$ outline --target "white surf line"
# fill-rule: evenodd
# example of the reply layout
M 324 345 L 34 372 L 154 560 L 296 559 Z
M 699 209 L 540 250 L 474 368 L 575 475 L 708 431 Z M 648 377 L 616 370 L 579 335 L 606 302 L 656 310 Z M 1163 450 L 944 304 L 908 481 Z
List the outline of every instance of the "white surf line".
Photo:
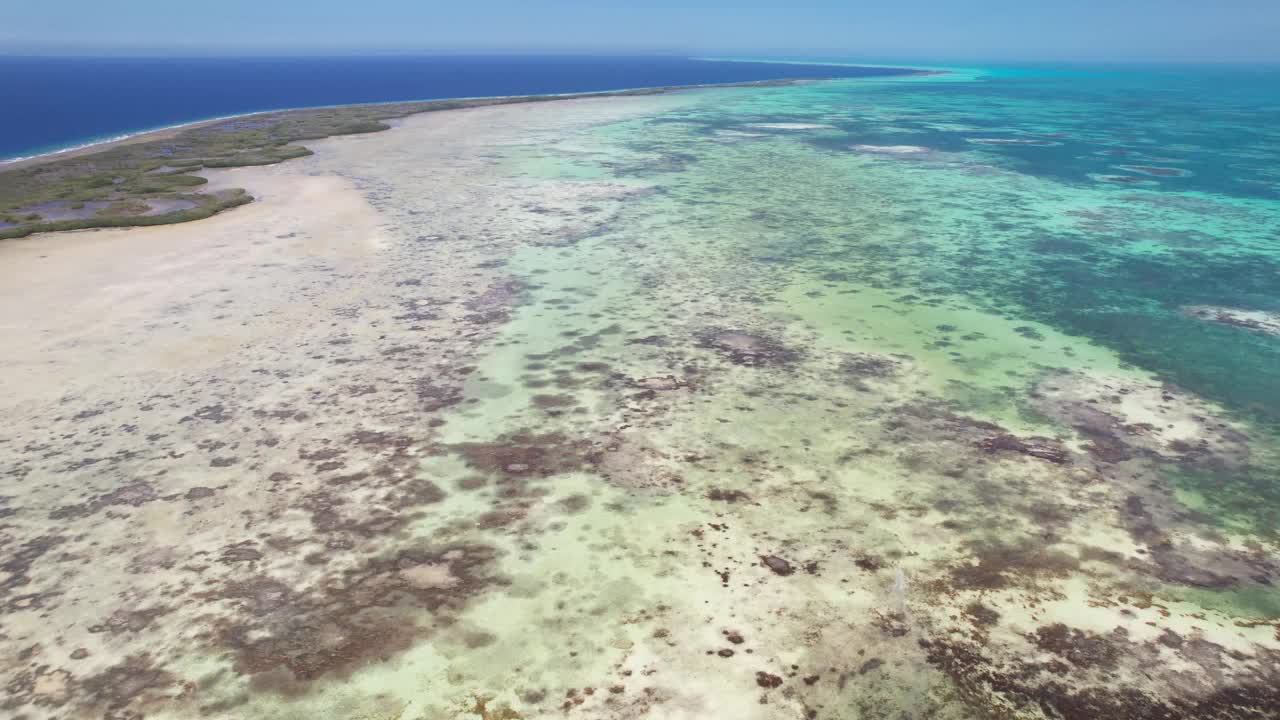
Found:
M 355 107 L 372 107 L 411 103 L 488 100 L 506 100 L 522 98 L 564 98 L 608 95 L 649 90 L 678 90 L 741 86 L 757 83 L 779 82 L 805 78 L 783 78 L 710 83 L 645 86 L 589 91 L 573 91 L 558 93 L 545 93 L 493 96 L 456 96 L 382 101 L 366 103 L 346 103 L 326 105 L 302 106 L 255 110 L 134 131 L 105 139 L 100 139 L 41 153 L 0 159 L 0 169 L 7 165 L 34 160 L 111 144 L 151 134 L 156 134 L 184 128 L 223 121 L 284 112 Z

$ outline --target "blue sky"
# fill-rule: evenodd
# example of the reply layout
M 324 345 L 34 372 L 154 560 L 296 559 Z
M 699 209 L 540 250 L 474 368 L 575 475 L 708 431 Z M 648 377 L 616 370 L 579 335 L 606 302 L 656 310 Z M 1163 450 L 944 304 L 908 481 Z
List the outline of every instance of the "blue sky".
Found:
M 491 51 L 669 52 L 687 54 L 819 55 L 872 59 L 1280 60 L 1280 0 L 910 0 L 863 2 L 856 0 L 798 0 L 791 2 L 752 0 L 668 0 L 624 2 L 572 0 L 468 0 L 460 2 L 417 0 L 9 0 L 0 16 L 0 54 L 114 54 L 281 54 Z

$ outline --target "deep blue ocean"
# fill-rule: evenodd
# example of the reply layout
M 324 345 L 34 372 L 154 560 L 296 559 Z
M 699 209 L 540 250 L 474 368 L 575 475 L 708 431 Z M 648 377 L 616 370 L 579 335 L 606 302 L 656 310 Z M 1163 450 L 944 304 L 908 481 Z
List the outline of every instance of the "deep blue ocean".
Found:
M 0 160 L 42 153 L 169 125 L 253 111 L 345 104 L 488 96 L 585 92 L 674 85 L 690 85 L 799 77 L 823 78 L 883 75 L 898 72 L 887 68 L 872 68 L 717 62 L 670 57 L 507 56 L 440 56 L 359 58 L 73 58 L 0 57 L 0 93 L 5 111 L 0 112 Z

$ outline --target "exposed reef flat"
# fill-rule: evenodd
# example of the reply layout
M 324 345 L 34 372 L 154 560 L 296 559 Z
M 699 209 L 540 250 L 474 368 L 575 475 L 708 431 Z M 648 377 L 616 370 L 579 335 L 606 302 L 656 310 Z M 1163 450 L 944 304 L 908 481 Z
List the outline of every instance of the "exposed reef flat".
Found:
M 206 170 L 211 191 L 247 187 L 259 201 L 196 223 L 33 236 L 0 243 L 0 545 L 0 714 L 25 720 L 241 718 L 263 719 L 498 720 L 577 717 L 604 720 L 1263 718 L 1280 704 L 1280 613 L 1273 441 L 1266 425 L 998 296 L 1015 260 L 1094 252 L 1088 232 L 1189 244 L 1198 238 L 1116 231 L 1114 223 L 1211 213 L 1205 201 L 1151 199 L 1150 205 L 1111 206 L 1116 189 L 1058 185 L 992 166 L 991 148 L 904 163 L 803 132 L 720 133 L 756 123 L 799 124 L 847 109 L 849 97 L 815 87 L 747 88 L 469 108 L 406 117 L 395 130 L 310 142 L 311 155 L 272 166 Z M 1260 341 L 1270 337 L 1216 327 L 1174 312 L 1188 327 Z M 1013 221 L 1039 228 L 1034 242 L 999 228 Z M 1234 206 L 1224 222 L 1258 224 Z

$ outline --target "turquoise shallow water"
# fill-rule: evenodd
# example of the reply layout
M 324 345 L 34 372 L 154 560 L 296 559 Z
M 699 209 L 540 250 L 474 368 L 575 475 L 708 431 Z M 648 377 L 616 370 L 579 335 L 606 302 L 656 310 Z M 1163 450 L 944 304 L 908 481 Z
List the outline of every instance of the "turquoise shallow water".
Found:
M 814 273 L 835 272 L 855 283 L 914 289 L 921 301 L 958 296 L 1006 317 L 1029 319 L 1111 350 L 1135 366 L 1221 405 L 1273 438 L 1280 421 L 1280 340 L 1273 334 L 1205 320 L 1187 309 L 1208 306 L 1280 313 L 1280 67 L 1028 67 L 958 70 L 938 78 L 822 83 L 725 99 L 713 109 L 679 116 L 679 135 L 640 145 L 648 149 L 681 141 L 696 144 L 753 123 L 811 123 L 824 128 L 766 130 L 768 140 L 811 180 L 813 196 L 776 212 L 816 214 L 812 237 L 776 239 L 772 250 Z M 1273 467 L 1251 466 L 1215 480 L 1218 500 L 1259 512 L 1261 527 L 1274 526 L 1280 495 Z M 771 205 L 770 193 L 757 187 L 761 211 Z
M 610 320 L 666 349 L 656 355 L 695 388 L 700 408 L 672 410 L 667 429 L 648 438 L 671 457 L 715 458 L 684 477 L 686 490 L 667 509 L 699 507 L 693 496 L 754 498 L 761 509 L 724 512 L 751 538 L 826 562 L 814 587 L 775 607 L 739 596 L 735 611 L 797 618 L 770 626 L 775 637 L 812 637 L 805 662 L 847 664 L 851 646 L 890 659 L 894 669 L 853 695 L 792 695 L 834 717 L 1247 717 L 1273 707 L 1280 603 L 1276 558 L 1280 510 L 1280 157 L 1280 72 L 1273 68 L 1024 67 L 957 70 L 929 77 L 818 82 L 782 88 L 704 91 L 689 103 L 631 121 L 603 124 L 561 147 L 539 148 L 516 167 L 542 178 L 603 178 L 651 184 L 654 192 L 628 200 L 612 223 L 557 257 L 527 256 L 512 270 L 543 280 L 573 268 L 572 281 L 548 282 L 538 297 L 590 285 L 604 301 L 588 316 L 564 315 L 574 335 L 596 333 Z M 620 345 L 596 345 L 591 359 L 652 372 L 652 356 Z M 817 630 L 816 596 L 850 625 L 850 637 Z M 814 520 L 799 493 L 828 502 L 829 523 Z M 835 577 L 850 557 L 876 577 Z M 1228 665 L 1235 681 L 1208 679 Z M 882 647 L 884 635 L 913 642 Z
M 958 166 L 933 168 L 943 175 L 970 174 L 976 164 L 1058 184 L 1036 188 L 1070 194 L 1079 220 L 1066 227 L 1047 215 L 1016 222 L 995 216 L 971 245 L 973 252 L 931 270 L 946 272 L 949 286 L 979 289 L 1070 331 L 1105 341 L 1136 361 L 1168 374 L 1169 379 L 1274 421 L 1280 413 L 1280 345 L 1266 338 L 1204 325 L 1177 312 L 1183 306 L 1205 304 L 1280 310 L 1277 276 L 1280 242 L 1276 202 L 1280 197 L 1280 73 L 1278 69 L 1038 70 L 1025 68 L 979 73 L 976 81 L 825 84 L 776 95 L 777 104 L 755 109 L 772 117 L 826 117 L 833 130 L 808 139 L 814 147 L 841 154 L 852 144 L 909 144 L 956 155 Z M 970 213 L 1033 208 L 1038 198 L 981 197 L 985 184 L 977 179 L 962 200 Z M 909 261 L 907 249 L 884 248 L 874 256 L 877 273 Z M 999 254 L 979 255 L 982 245 L 1001 242 Z M 957 204 L 939 193 L 936 206 Z

